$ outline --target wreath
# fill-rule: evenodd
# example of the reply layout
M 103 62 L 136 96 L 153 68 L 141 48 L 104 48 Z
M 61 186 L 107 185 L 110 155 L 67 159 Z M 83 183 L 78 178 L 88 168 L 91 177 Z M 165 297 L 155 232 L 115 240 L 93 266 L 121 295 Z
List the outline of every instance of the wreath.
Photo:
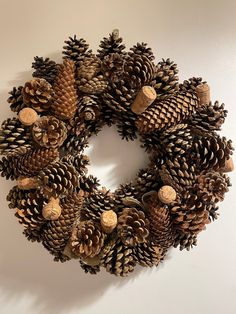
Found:
M 223 104 L 211 102 L 209 86 L 202 78 L 194 77 L 179 84 L 177 65 L 169 59 L 163 59 L 156 64 L 152 49 L 145 43 L 138 43 L 127 52 L 118 31 L 114 31 L 101 41 L 97 54 L 93 53 L 84 39 L 69 37 L 63 48 L 63 61 L 60 65 L 48 58 L 35 57 L 32 64 L 33 78 L 22 86 L 13 88 L 8 99 L 12 111 L 16 113 L 18 117 L 8 118 L 2 124 L 0 133 L 0 151 L 3 156 L 0 162 L 0 174 L 7 179 L 16 180 L 16 184 L 7 195 L 7 202 L 24 229 L 23 233 L 29 241 L 39 241 L 54 256 L 54 260 L 62 262 L 77 259 L 85 273 L 97 274 L 102 266 L 111 274 L 127 276 L 138 264 L 145 267 L 157 266 L 164 258 L 171 247 L 190 250 L 197 242 L 197 235 L 212 221 L 218 217 L 218 202 L 222 201 L 231 183 L 226 173 L 233 170 L 232 153 L 232 141 L 218 135 L 227 114 Z M 90 137 L 100 131 L 104 125 L 114 125 L 123 139 L 130 141 L 140 137 L 142 146 L 148 153 L 150 160 L 149 167 L 140 170 L 133 181 L 119 186 L 113 193 L 101 186 L 97 178 L 88 174 L 87 167 L 90 159 L 83 153 Z

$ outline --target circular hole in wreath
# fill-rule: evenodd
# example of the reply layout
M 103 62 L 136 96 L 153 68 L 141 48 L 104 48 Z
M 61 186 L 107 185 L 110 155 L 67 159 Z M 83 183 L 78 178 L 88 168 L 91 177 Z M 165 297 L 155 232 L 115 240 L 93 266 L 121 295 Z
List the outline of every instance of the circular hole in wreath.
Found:
M 139 169 L 147 167 L 149 160 L 148 155 L 141 146 L 141 142 L 137 139 L 133 141 L 122 140 L 115 126 L 107 127 L 106 125 L 98 134 L 91 137 L 89 143 L 89 147 L 85 149 L 85 154 L 89 156 L 90 160 L 90 164 L 88 167 L 88 174 L 91 174 L 95 176 L 99 179 L 101 185 L 113 191 L 121 184 L 128 182 L 134 179 Z

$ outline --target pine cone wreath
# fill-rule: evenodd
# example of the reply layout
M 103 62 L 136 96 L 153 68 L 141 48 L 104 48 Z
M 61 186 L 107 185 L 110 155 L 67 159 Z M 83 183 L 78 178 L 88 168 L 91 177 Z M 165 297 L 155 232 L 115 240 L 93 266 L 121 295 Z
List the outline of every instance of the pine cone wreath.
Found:
M 210 88 L 202 78 L 195 77 L 179 82 L 177 65 L 168 58 L 155 61 L 153 50 L 144 42 L 138 43 L 126 51 L 118 29 L 102 40 L 97 53 L 93 53 L 84 39 L 74 36 L 67 39 L 63 48 L 63 60 L 60 65 L 48 58 L 36 56 L 32 64 L 33 78 L 21 86 L 15 87 L 10 91 L 8 101 L 10 109 L 19 116 L 3 121 L 0 131 L 0 152 L 3 156 L 0 162 L 0 176 L 16 181 L 16 185 L 8 193 L 7 200 L 16 217 L 23 228 L 23 233 L 28 240 L 41 242 L 45 249 L 54 256 L 54 260 L 63 262 L 75 259 L 86 274 L 97 274 L 103 266 L 109 273 L 118 276 L 128 276 L 138 264 L 144 267 L 158 266 L 163 260 L 171 247 L 189 250 L 197 244 L 198 234 L 219 217 L 219 203 L 223 200 L 231 185 L 227 172 L 233 171 L 234 165 L 231 156 L 233 152 L 232 141 L 218 134 L 227 116 L 225 105 L 210 99 Z M 86 152 L 91 136 L 97 135 L 105 125 L 110 126 L 115 125 L 121 138 L 128 141 L 139 139 L 149 159 L 147 168 L 139 170 L 133 180 L 119 185 L 115 192 L 101 186 L 98 178 L 89 173 L 89 159 Z

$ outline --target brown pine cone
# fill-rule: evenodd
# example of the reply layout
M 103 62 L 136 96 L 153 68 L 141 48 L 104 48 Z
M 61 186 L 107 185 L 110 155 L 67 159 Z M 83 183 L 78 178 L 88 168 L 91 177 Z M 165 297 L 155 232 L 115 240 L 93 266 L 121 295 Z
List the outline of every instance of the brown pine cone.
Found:
M 186 119 L 191 116 L 194 111 L 199 107 L 198 97 L 194 94 L 186 92 L 181 92 L 170 96 L 162 101 L 156 101 L 140 115 L 137 119 L 136 125 L 141 133 L 147 133 L 152 132 L 155 130 L 159 131 L 163 129 L 174 125 Z
M 124 208 L 122 212 L 118 218 L 117 231 L 119 237 L 124 244 L 124 245 L 129 246 L 134 246 L 140 243 L 142 243 L 146 242 L 149 235 L 149 222 L 147 218 L 145 216 L 144 212 L 135 208 Z
M 150 237 L 154 244 L 159 245 L 165 250 L 166 250 L 173 245 L 174 240 L 175 236 L 175 232 L 171 219 L 170 212 L 167 206 L 159 203 L 159 200 L 156 192 L 149 199 L 147 206 L 148 208 L 148 217 L 150 224 Z
M 155 57 L 153 53 L 151 48 L 147 46 L 147 43 L 141 42 L 143 43 L 138 43 L 129 49 L 133 52 L 129 52 L 129 56 L 131 54 L 141 55 L 145 55 L 150 61 L 152 61 L 156 58 Z
M 99 46 L 102 49 L 98 49 L 98 53 L 97 55 L 102 61 L 104 58 L 104 57 L 112 53 L 124 54 L 123 53 L 124 48 L 125 50 L 125 45 L 121 42 L 123 42 L 123 40 L 120 36 L 119 38 L 119 32 L 118 30 L 114 30 L 111 34 L 110 33 L 108 38 L 106 38 L 104 37 Z
M 24 103 L 36 110 L 37 112 L 41 112 L 46 111 L 50 108 L 53 94 L 53 90 L 51 84 L 44 79 L 40 78 L 35 78 L 30 81 L 26 82 L 24 87 L 22 91 L 23 99 Z
M 153 242 L 149 242 L 147 243 L 142 243 L 135 246 L 134 251 L 134 256 L 137 263 L 144 267 L 148 267 L 157 266 L 164 258 L 164 252 L 163 248 L 157 245 L 156 246 Z
M 40 146 L 50 148 L 54 148 L 58 147 L 62 145 L 67 136 L 67 129 L 65 123 L 52 116 L 44 116 L 37 120 L 32 127 L 32 134 L 33 138 Z
M 106 245 L 102 251 L 101 265 L 105 267 L 108 272 L 117 276 L 121 276 L 123 277 L 128 275 L 133 271 L 136 264 L 135 256 L 133 250 L 133 248 L 125 246 L 122 241 L 116 240 L 112 240 L 111 242 Z
M 50 164 L 39 172 L 38 177 L 41 182 L 42 186 L 42 190 L 44 194 L 45 194 L 49 197 L 53 196 L 54 197 L 61 197 L 69 194 L 74 192 L 79 185 L 79 179 L 78 174 L 75 168 L 71 164 L 64 162 L 59 161 Z
M 87 264 L 80 260 L 80 265 L 83 270 L 85 273 L 89 273 L 93 275 L 96 275 L 100 270 L 100 266 L 98 265 L 92 266 Z
M 10 109 L 14 112 L 18 113 L 20 110 L 28 106 L 23 102 L 23 98 L 22 94 L 23 86 L 19 86 L 18 88 L 14 87 L 13 87 L 12 91 L 9 92 L 10 95 L 8 99 L 7 100 L 10 105 Z
M 71 249 L 74 254 L 83 258 L 92 257 L 93 257 L 99 254 L 104 244 L 105 235 L 102 231 L 99 225 L 95 223 L 91 220 L 87 220 L 87 221 L 80 222 L 76 225 L 74 226 L 72 234 L 70 239 L 70 243 Z
M 180 232 L 176 233 L 176 236 L 174 241 L 174 245 L 172 245 L 176 248 L 179 247 L 180 251 L 184 250 L 185 249 L 188 251 L 194 247 L 192 246 L 196 246 L 197 244 L 197 238 L 196 234 L 186 233 L 178 233 Z
M 100 105 L 99 105 L 97 97 L 93 95 L 89 96 L 83 96 L 80 101 L 79 104 L 78 112 L 77 114 L 79 118 L 83 121 L 89 122 L 94 121 L 99 117 L 100 113 Z
M 63 48 L 63 52 L 64 56 L 63 58 L 65 58 L 73 60 L 75 63 L 78 67 L 85 57 L 89 57 L 92 53 L 92 50 L 89 50 L 89 46 L 83 38 L 77 38 L 75 34 L 73 37 L 69 37 L 69 39 L 65 41 L 65 45 L 66 44 Z
M 76 220 L 79 216 L 81 207 L 83 202 L 83 197 L 82 193 L 73 193 L 65 198 L 61 199 L 60 204 L 62 211 L 60 217 L 56 220 L 48 222 L 46 226 L 44 227 L 42 237 L 44 247 L 55 256 L 54 261 L 63 261 L 66 259 L 63 253 L 64 250 L 71 235 L 73 225 Z
M 135 183 L 134 182 L 136 193 L 139 195 L 135 196 L 139 199 L 143 196 L 142 195 L 150 191 L 155 190 L 156 190 L 162 186 L 162 184 L 160 176 L 158 170 L 155 166 L 139 170 L 139 171 L 137 175 Z
M 34 62 L 32 63 L 32 67 L 34 70 L 32 76 L 38 78 L 42 78 L 49 82 L 51 84 L 53 84 L 58 70 L 58 66 L 55 61 L 48 59 L 50 58 L 45 58 L 36 56 L 35 58 L 34 56 Z
M 59 65 L 57 75 L 55 79 L 54 88 L 55 95 L 54 96 L 54 100 L 52 104 L 52 109 L 53 113 L 56 117 L 60 119 L 65 120 L 73 118 L 76 112 L 78 103 L 78 99 L 77 95 L 75 77 L 75 63 L 71 60 L 65 59 L 61 65 Z
M 124 56 L 117 53 L 112 53 L 104 57 L 101 68 L 104 75 L 109 81 L 114 82 L 118 82 L 122 76 L 124 72 L 124 65 L 125 61 Z
M 28 194 L 29 191 L 26 190 L 22 190 L 17 187 L 19 186 L 14 186 L 9 192 L 6 198 L 7 201 L 9 202 L 8 207 L 12 209 L 13 209 L 17 208 L 19 199 L 23 199 L 27 198 Z
M 183 83 L 179 84 L 179 90 L 182 92 L 188 92 L 195 93 L 197 85 L 198 86 L 204 84 L 208 83 L 205 81 L 200 77 L 193 77 L 187 80 L 184 80 Z
M 124 207 L 124 202 L 123 204 L 124 199 L 128 198 L 132 198 L 137 199 L 140 195 L 135 186 L 132 182 L 131 183 L 121 184 L 120 185 L 115 191 L 114 193 L 114 197 L 115 209 L 117 209 L 118 213 L 120 210 L 122 211 Z

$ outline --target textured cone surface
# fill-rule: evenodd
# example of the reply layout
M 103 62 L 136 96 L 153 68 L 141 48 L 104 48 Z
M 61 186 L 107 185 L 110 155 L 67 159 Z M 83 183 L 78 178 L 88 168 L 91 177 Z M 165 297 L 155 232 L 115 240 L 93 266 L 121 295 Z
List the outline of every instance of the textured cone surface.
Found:
M 104 57 L 112 53 L 117 53 L 121 54 L 125 47 L 122 42 L 123 40 L 122 38 L 117 36 L 113 33 L 111 33 L 108 38 L 106 38 L 104 37 L 102 41 L 100 43 L 97 56 L 102 60 L 104 59 Z
M 66 44 L 63 48 L 64 59 L 65 58 L 69 59 L 75 62 L 76 66 L 79 66 L 81 62 L 85 57 L 89 57 L 91 55 L 92 51 L 93 50 L 89 50 L 89 46 L 83 38 L 80 38 L 78 39 L 75 34 L 73 37 L 69 37 L 69 39 L 65 41 L 65 45 Z
M 65 154 L 70 154 L 75 155 L 79 152 L 77 151 L 83 152 L 86 147 L 88 147 L 88 139 L 91 134 L 86 131 L 84 131 L 78 136 L 72 133 L 70 134 L 68 134 L 67 138 L 64 142 L 62 146 L 60 148 L 62 153 Z
M 14 186 L 9 192 L 6 198 L 7 201 L 9 202 L 8 207 L 12 209 L 14 209 L 18 207 L 18 200 L 25 199 L 27 198 L 29 191 L 25 190 L 22 190 L 17 187 L 19 186 Z
M 55 256 L 55 261 L 61 260 L 62 262 L 65 258 L 62 253 L 71 235 L 73 225 L 76 220 L 79 216 L 81 207 L 83 202 L 83 197 L 76 193 L 70 195 L 67 197 L 62 199 L 60 203 L 61 209 L 62 207 L 62 212 L 60 216 L 57 220 L 48 222 L 46 226 L 44 227 L 42 236 L 43 244 L 48 251 Z
M 178 89 L 178 73 L 177 64 L 176 64 L 168 58 L 167 60 L 162 59 L 157 65 L 155 71 L 155 76 L 154 80 L 152 84 L 156 91 L 158 99 L 166 97 L 166 95 L 176 92 Z
M 144 194 L 150 191 L 155 190 L 156 190 L 162 185 L 160 176 L 158 172 L 158 169 L 154 167 L 148 167 L 150 168 L 138 170 L 140 171 L 138 173 L 137 175 L 135 184 L 134 184 L 136 192 L 138 195 L 137 197 L 139 198 Z
M 91 220 L 87 220 L 79 223 L 73 228 L 73 232 L 71 237 L 70 242 L 71 249 L 74 254 L 83 258 L 92 257 L 93 257 L 99 254 L 102 248 L 104 243 L 105 235 L 102 231 L 99 225 L 95 223 Z
M 122 212 L 118 218 L 117 232 L 119 237 L 125 245 L 129 246 L 133 246 L 137 244 L 146 242 L 149 235 L 149 222 L 148 220 L 145 216 L 144 212 L 135 208 L 124 208 Z
M 138 131 L 135 123 L 136 119 L 136 117 L 132 111 L 128 109 L 127 111 L 123 112 L 121 112 L 117 120 L 116 127 L 117 125 L 118 132 L 122 138 L 128 141 L 130 140 L 132 141 L 136 139 L 137 137 L 137 131 Z
M 78 117 L 84 121 L 91 122 L 97 119 L 100 114 L 100 106 L 98 102 L 98 98 L 95 96 L 83 96 L 79 103 L 79 107 L 77 113 Z
M 54 94 L 54 100 L 52 104 L 52 110 L 55 116 L 60 119 L 66 120 L 74 117 L 77 107 L 78 102 L 76 90 L 75 73 L 75 63 L 71 60 L 65 59 L 63 63 L 59 66 L 58 73 L 55 80 L 54 87 L 55 96 Z
M 21 86 L 17 87 L 19 88 L 13 87 L 12 91 L 9 92 L 10 95 L 8 99 L 7 100 L 10 105 L 10 109 L 14 112 L 18 113 L 19 111 L 27 106 L 23 101 L 22 90 L 23 90 L 23 86 Z
M 125 61 L 124 56 L 117 53 L 112 53 L 104 57 L 101 67 L 102 71 L 104 75 L 109 81 L 114 82 L 118 82 L 120 78 L 124 73 L 124 65 Z
M 3 122 L 1 126 L 0 133 L 0 150 L 1 154 L 8 155 L 16 155 L 26 151 L 31 148 L 32 144 L 29 128 L 25 126 L 16 118 L 9 118 Z
M 124 199 L 129 198 L 138 198 L 139 194 L 136 189 L 133 183 L 132 182 L 130 183 L 122 184 L 115 190 L 114 194 L 115 200 L 114 198 L 115 208 L 118 211 L 122 211 L 124 207 L 124 202 L 123 204 Z
M 48 59 L 50 58 L 45 58 L 36 56 L 35 58 L 34 56 L 34 62 L 32 63 L 32 67 L 34 70 L 32 76 L 35 77 L 44 79 L 51 84 L 53 84 L 58 70 L 58 66 L 55 61 Z
M 195 234 L 187 233 L 177 233 L 174 241 L 174 245 L 173 245 L 176 249 L 178 246 L 181 251 L 185 249 L 188 251 L 193 248 L 193 247 L 197 245 L 197 236 Z
M 117 240 L 112 240 L 103 250 L 102 258 L 101 260 L 101 264 L 105 267 L 108 272 L 117 276 L 121 276 L 123 277 L 129 275 L 129 273 L 133 271 L 136 264 L 135 257 L 133 252 L 133 248 L 128 247 L 124 245 L 121 241 Z
M 207 83 L 200 77 L 193 77 L 188 80 L 184 80 L 184 82 L 180 84 L 179 85 L 179 90 L 182 92 L 188 92 L 195 93 L 196 91 L 196 87 L 199 87 L 197 86 Z
M 144 267 L 147 267 L 158 266 L 158 265 L 164 258 L 164 251 L 161 247 L 156 245 L 152 242 L 147 242 L 149 243 L 142 243 L 137 245 L 134 249 L 134 253 L 135 259 L 137 262 L 139 264 Z
M 40 146 L 50 148 L 55 148 L 62 145 L 67 136 L 67 130 L 66 126 L 63 122 L 52 116 L 45 116 L 36 121 L 32 127 L 32 134 L 33 138 Z
M 134 54 L 143 56 L 143 55 L 147 57 L 150 61 L 153 61 L 155 58 L 151 48 L 147 46 L 147 43 L 141 42 L 143 43 L 138 43 L 129 49 L 133 52 L 128 53 L 131 55 Z
M 174 125 L 186 119 L 193 114 L 195 110 L 199 107 L 198 99 L 196 95 L 188 92 L 182 92 L 171 96 L 161 101 L 157 101 L 147 109 L 138 117 L 136 125 L 141 133 L 147 133 L 151 132 L 155 130 L 163 130 L 163 129 Z
M 41 181 L 43 186 L 42 189 L 47 195 L 57 197 L 66 195 L 71 193 L 75 191 L 75 190 L 79 185 L 79 181 L 78 174 L 75 168 L 71 164 L 64 162 L 59 161 L 48 165 L 47 167 L 40 171 L 38 177 Z
M 85 263 L 81 261 L 80 260 L 80 265 L 83 270 L 86 274 L 88 273 L 94 275 L 95 275 L 100 271 L 100 267 L 99 265 L 93 266 L 88 265 Z
M 53 90 L 51 84 L 44 79 L 40 78 L 35 78 L 30 81 L 25 83 L 25 85 L 22 91 L 24 103 L 36 110 L 37 112 L 41 112 L 46 111 L 50 108 L 53 94 Z
M 171 219 L 170 213 L 168 207 L 162 204 L 159 204 L 159 201 L 157 196 L 155 193 L 150 199 L 148 203 L 148 216 L 150 223 L 150 236 L 152 240 L 155 244 L 160 245 L 164 250 L 169 248 L 169 247 L 173 245 L 174 238 L 175 236 L 175 232 L 172 224 Z

